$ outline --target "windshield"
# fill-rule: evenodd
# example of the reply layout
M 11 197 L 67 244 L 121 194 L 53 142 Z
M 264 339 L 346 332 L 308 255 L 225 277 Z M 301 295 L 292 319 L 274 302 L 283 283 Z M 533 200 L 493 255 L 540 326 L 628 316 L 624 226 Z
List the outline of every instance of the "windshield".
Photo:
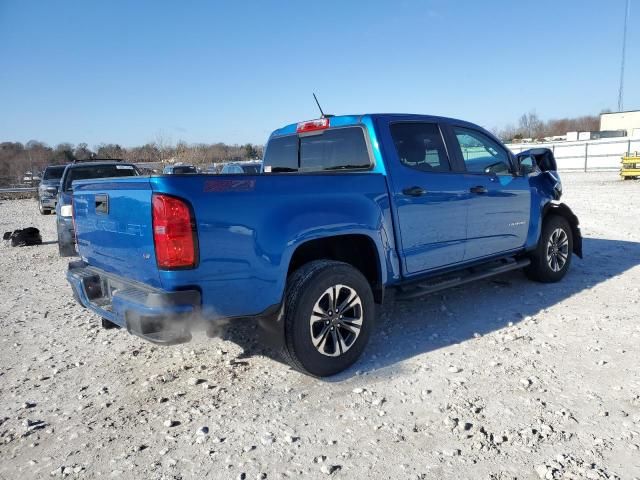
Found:
M 134 176 L 138 175 L 138 172 L 133 165 L 128 165 L 100 165 L 99 166 L 89 165 L 81 167 L 70 168 L 65 180 L 64 186 L 63 190 L 67 191 L 71 190 L 72 182 L 76 180 L 95 179 L 100 178 L 121 177 Z
M 53 166 L 47 167 L 45 171 L 43 176 L 43 180 L 60 180 L 67 165 L 62 165 L 60 166 Z

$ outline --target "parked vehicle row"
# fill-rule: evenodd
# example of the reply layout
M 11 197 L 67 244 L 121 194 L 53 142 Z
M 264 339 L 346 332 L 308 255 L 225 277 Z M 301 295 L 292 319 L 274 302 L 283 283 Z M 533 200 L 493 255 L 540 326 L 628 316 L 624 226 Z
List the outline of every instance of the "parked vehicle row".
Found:
M 170 165 L 166 166 L 163 170 L 163 174 L 192 174 L 199 173 L 197 168 L 195 166 L 191 165 L 179 164 L 181 165 Z
M 262 164 L 261 160 L 251 160 L 249 161 L 242 161 L 217 164 L 209 167 L 204 171 L 199 170 L 198 168 L 192 165 L 183 164 L 169 165 L 163 168 L 163 174 L 194 174 L 198 173 L 229 174 L 256 174 L 260 173 Z
M 232 162 L 224 164 L 220 172 L 222 174 L 257 174 L 261 172 L 262 162 L 260 161 L 245 161 L 243 162 Z
M 38 201 L 40 214 L 47 215 L 54 211 L 56 207 L 60 182 L 65 169 L 66 165 L 53 165 L 47 167 L 43 173 L 41 182 L 38 187 Z
M 133 176 L 138 176 L 142 174 L 134 164 L 126 163 L 116 160 L 102 161 L 80 162 L 67 165 L 56 165 L 48 166 L 43 173 L 42 180 L 38 188 L 38 203 L 40 214 L 47 215 L 55 211 L 56 216 L 59 252 L 61 256 L 76 256 L 76 251 L 72 215 L 72 190 L 74 181 L 79 180 Z M 224 164 L 220 173 L 226 174 L 237 173 L 260 173 L 261 162 L 257 161 L 237 162 Z M 194 165 L 179 164 L 166 166 L 163 170 L 164 175 L 184 175 L 200 173 Z
M 358 359 L 374 331 L 376 309 L 391 288 L 398 297 L 411 298 L 519 268 L 530 278 L 542 282 L 560 281 L 570 268 L 572 254 L 582 257 L 582 239 L 577 217 L 560 201 L 562 186 L 551 150 L 537 148 L 514 156 L 497 138 L 477 125 L 456 119 L 417 115 L 368 114 L 328 117 L 284 126 L 270 136 L 260 174 L 239 174 L 231 181 L 223 176 L 194 174 L 74 181 L 72 211 L 80 260 L 70 263 L 67 275 L 77 301 L 102 317 L 104 326 L 117 326 L 150 341 L 166 345 L 189 341 L 196 318 L 213 328 L 222 319 L 258 318 L 266 340 L 276 346 L 294 368 L 319 377 L 343 371 Z

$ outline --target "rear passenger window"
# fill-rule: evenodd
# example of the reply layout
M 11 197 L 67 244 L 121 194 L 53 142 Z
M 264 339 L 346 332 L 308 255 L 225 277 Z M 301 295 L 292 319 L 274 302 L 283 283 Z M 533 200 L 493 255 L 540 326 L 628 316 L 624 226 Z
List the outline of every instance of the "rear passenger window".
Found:
M 282 172 L 294 172 L 298 170 L 298 139 L 297 135 L 289 135 L 287 136 L 272 138 L 268 143 L 264 159 L 265 172 L 271 172 L 275 173 Z
M 325 171 L 347 169 L 366 169 L 370 167 L 371 163 L 362 128 L 357 127 L 329 129 L 317 135 L 301 136 L 300 141 L 300 170 L 306 172 Z
M 401 122 L 390 125 L 391 134 L 400 162 L 409 167 L 426 172 L 450 172 L 450 164 L 441 134 L 437 124 L 418 122 Z

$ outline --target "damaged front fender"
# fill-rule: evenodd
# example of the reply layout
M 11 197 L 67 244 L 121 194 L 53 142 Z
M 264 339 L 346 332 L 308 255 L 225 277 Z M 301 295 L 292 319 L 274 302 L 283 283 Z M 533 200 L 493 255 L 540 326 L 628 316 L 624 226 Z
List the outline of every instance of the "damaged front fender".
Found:
M 543 219 L 548 214 L 552 214 L 564 217 L 568 222 L 572 230 L 573 242 L 573 253 L 580 258 L 583 259 L 582 237 L 578 218 L 568 206 L 562 202 L 552 201 L 545 206 L 543 214 Z

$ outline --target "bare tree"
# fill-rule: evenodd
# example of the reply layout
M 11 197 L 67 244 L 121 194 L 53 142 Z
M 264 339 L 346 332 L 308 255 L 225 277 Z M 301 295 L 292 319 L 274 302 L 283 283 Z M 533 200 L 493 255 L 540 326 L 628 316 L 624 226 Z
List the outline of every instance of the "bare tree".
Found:
M 508 125 L 502 129 L 494 129 L 494 131 L 502 140 L 507 141 L 518 140 L 524 138 L 541 139 L 552 136 L 561 136 L 570 131 L 595 131 L 599 130 L 599 116 L 592 115 L 570 118 L 551 119 L 543 122 L 534 111 L 521 115 L 517 128 Z
M 509 124 L 502 128 L 494 127 L 492 130 L 493 133 L 500 138 L 503 142 L 509 142 L 517 136 L 519 132 L 517 128 L 513 124 Z
M 157 162 L 174 156 L 182 162 L 205 166 L 216 163 L 250 159 L 262 158 L 265 146 L 252 144 L 232 145 L 221 143 L 210 144 L 200 143 L 190 144 L 182 140 L 172 147 L 166 134 L 158 133 L 155 142 L 136 147 L 127 148 L 111 143 L 104 143 L 94 146 L 93 150 L 84 142 L 75 146 L 69 143 L 62 143 L 53 148 L 39 141 L 31 140 L 25 144 L 8 142 L 0 143 L 0 184 L 15 184 L 21 182 L 27 171 L 40 172 L 49 164 L 63 164 L 73 160 L 89 160 L 95 155 L 99 158 L 122 159 L 133 162 Z
M 127 150 L 124 158 L 128 161 L 135 162 L 157 162 L 161 160 L 160 152 L 156 145 L 152 143 L 148 143 L 140 147 L 134 147 Z
M 155 138 L 155 145 L 158 150 L 160 154 L 160 161 L 164 161 L 167 157 L 167 151 L 171 145 L 172 142 L 170 136 L 161 130 L 156 133 Z
M 76 147 L 73 153 L 77 161 L 85 161 L 91 158 L 94 153 L 89 148 L 87 143 L 79 143 Z
M 125 151 L 120 145 L 116 144 L 106 144 L 102 143 L 96 147 L 96 154 L 98 158 L 105 159 L 123 159 L 125 155 Z
M 535 112 L 536 111 L 532 111 L 522 115 L 519 120 L 519 132 L 527 138 L 539 138 L 544 135 L 544 125 Z

